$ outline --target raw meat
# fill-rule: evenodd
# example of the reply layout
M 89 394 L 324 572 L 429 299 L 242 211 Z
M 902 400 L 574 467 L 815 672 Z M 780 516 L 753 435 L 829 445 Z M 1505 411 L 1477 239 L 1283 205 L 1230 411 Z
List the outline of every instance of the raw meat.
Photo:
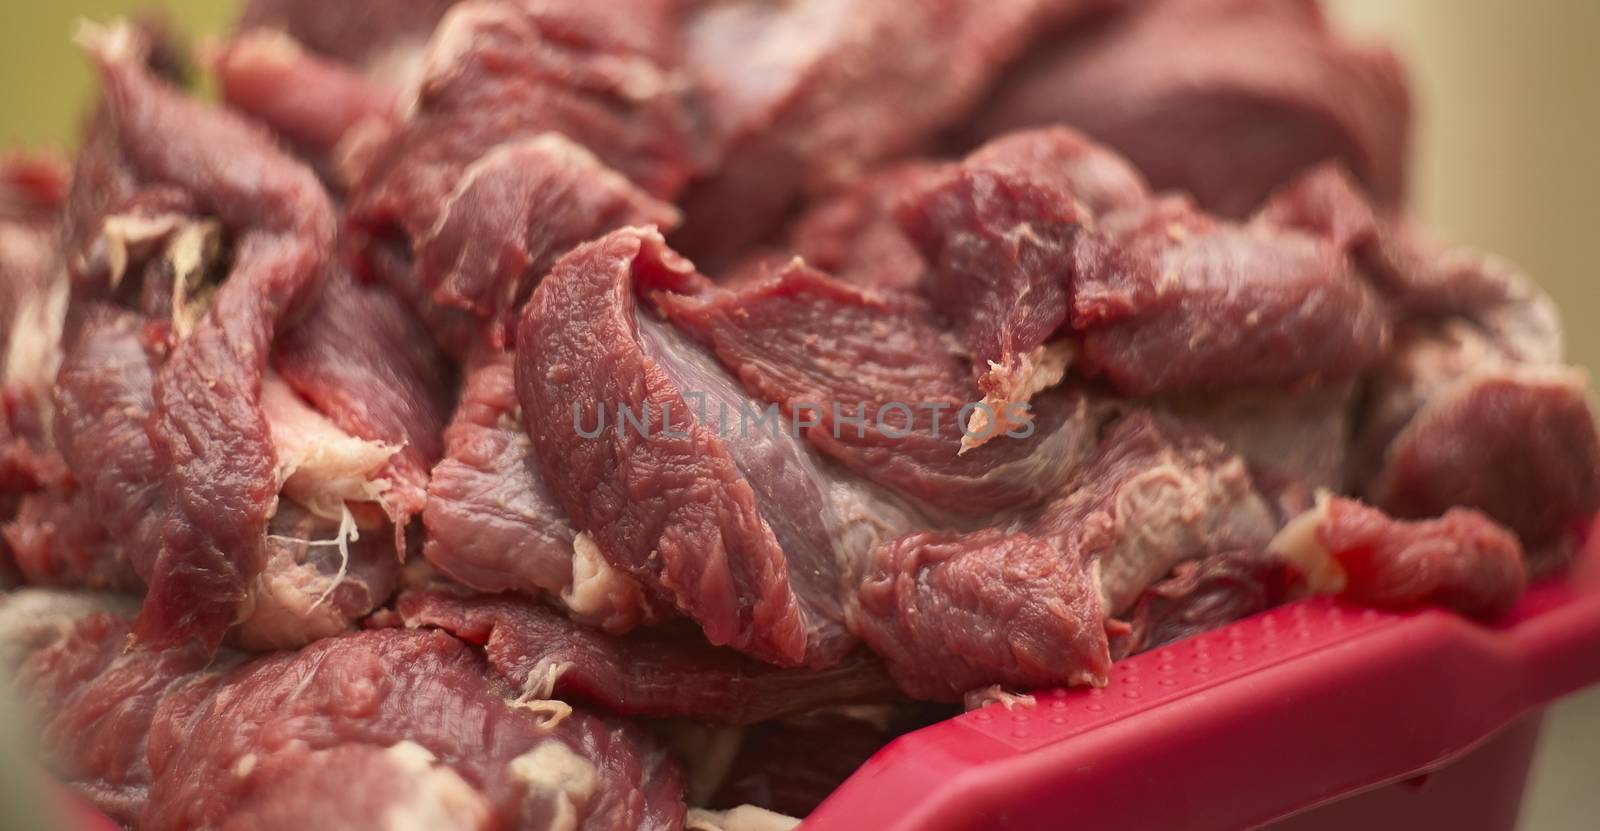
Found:
M 1116 388 L 1129 395 L 1272 388 L 1307 389 L 1350 379 L 1376 361 L 1389 342 L 1389 319 L 1376 294 L 1360 279 L 1341 250 L 1314 237 L 1285 231 L 1269 232 L 1220 224 L 1180 200 L 1164 199 L 1104 219 L 1094 241 L 1108 258 L 1074 280 L 1070 328 L 1082 333 L 1081 365 L 1088 374 L 1103 376 Z
M 1425 604 L 1441 604 L 1469 616 L 1491 619 L 1504 614 L 1523 593 L 1526 583 L 1523 549 L 1512 534 L 1478 511 L 1453 507 L 1437 519 L 1409 522 L 1392 519 L 1380 511 L 1351 499 L 1336 497 L 1323 500 L 1318 506 L 1287 525 L 1270 547 L 1303 572 L 1314 591 L 1334 591 L 1363 604 L 1402 609 Z
M 318 53 L 351 65 L 376 68 L 388 68 L 394 77 L 404 77 L 400 66 L 420 59 L 425 43 L 440 20 L 458 0 L 350 0 L 332 5 L 314 0 L 249 0 L 239 23 L 240 30 L 267 29 L 281 31 Z
M 1214 219 L 1177 197 L 1144 198 L 1138 180 L 1120 160 L 1064 127 L 1007 137 L 985 147 L 901 209 L 901 221 L 933 265 L 927 291 L 936 308 L 954 320 L 972 356 L 986 402 L 996 407 L 1023 400 L 1060 380 L 1060 366 L 1048 360 L 1047 342 L 1068 336 L 1080 344 L 1072 359 L 1089 375 L 1103 377 L 1120 392 L 1135 396 L 1311 385 L 1350 379 L 1377 359 L 1389 340 L 1389 320 L 1377 296 L 1355 273 L 1345 250 L 1317 236 L 1282 228 L 1239 226 Z
M 1342 160 L 1383 205 L 1397 205 L 1405 195 L 1410 125 L 1410 97 L 1402 67 L 1388 49 L 1347 43 L 1332 32 L 1315 0 L 1153 0 L 1122 4 L 1123 10 L 1082 25 L 1046 43 L 998 86 L 998 93 L 976 117 L 970 133 L 980 139 L 1047 124 L 1071 124 L 1127 156 L 1159 188 L 1188 192 L 1206 209 L 1234 218 L 1249 215 L 1272 191 L 1307 168 L 1331 158 Z
M 51 442 L 52 405 L 49 388 L 60 360 L 60 341 L 68 288 L 58 248 L 59 219 L 65 198 L 66 181 L 64 167 L 52 158 L 0 158 L 0 521 L 10 521 L 34 491 L 61 485 L 65 472 Z M 0 589 L 17 579 L 16 564 L 5 543 L 0 543 Z
M 827 706 L 887 701 L 897 698 L 895 686 L 874 657 L 857 652 L 834 667 L 820 671 L 778 668 L 726 649 L 710 647 L 692 627 L 645 631 L 622 639 L 576 626 L 552 610 L 507 597 L 465 597 L 449 590 L 435 590 L 403 594 L 395 607 L 408 625 L 439 627 L 464 640 L 484 646 L 491 664 L 527 698 L 592 702 L 620 715 L 656 718 L 688 718 L 716 724 L 748 725 Z
M 674 241 L 691 255 L 720 268 L 775 228 L 801 196 L 821 194 L 850 183 L 875 164 L 928 144 L 938 131 L 951 126 L 975 104 L 1001 69 L 1024 49 L 1040 28 L 1100 3 L 1090 0 L 811 0 L 778 4 L 752 0 L 700 4 L 683 23 L 683 59 L 707 110 L 714 165 L 684 199 L 687 227 Z
M 1081 684 L 1104 685 L 1111 660 L 1108 632 L 1122 629 L 1107 619 L 1126 613 L 1143 591 L 1185 560 L 1264 546 L 1277 528 L 1271 511 L 1254 490 L 1242 460 L 1226 455 L 1216 442 L 1139 412 L 1116 424 L 1080 477 L 1080 485 L 1017 529 L 989 528 L 971 533 L 923 532 L 898 539 L 876 551 L 874 568 L 860 588 L 860 611 L 852 620 L 854 630 L 885 659 L 902 688 L 914 698 L 959 701 L 966 692 L 996 684 L 1022 689 Z
M 213 58 L 213 68 L 224 100 L 232 107 L 267 125 L 298 151 L 315 161 L 325 176 L 345 186 L 351 185 L 351 157 L 363 150 L 357 143 L 387 133 L 402 116 L 401 90 L 363 75 L 357 70 L 305 51 L 295 40 L 279 31 L 260 30 L 245 33 L 228 42 Z
M 297 653 L 282 653 L 249 661 L 235 653 L 222 653 L 212 664 L 197 643 L 169 651 L 123 650 L 130 628 L 116 601 L 25 593 L 0 599 L 0 642 L 19 664 L 18 685 L 51 716 L 44 726 L 56 769 L 80 792 L 117 819 L 145 829 L 206 826 L 244 829 L 289 818 L 311 819 L 318 828 L 370 828 L 376 815 L 382 827 L 475 828 L 673 829 L 682 826 L 681 777 L 666 752 L 636 730 L 579 712 L 568 712 L 554 725 L 513 701 L 512 690 L 496 679 L 480 655 L 442 632 L 374 631 L 321 641 Z M 376 805 L 377 814 L 361 815 L 356 809 Z
M 518 338 L 517 392 L 543 476 L 578 529 L 589 534 L 605 559 L 700 624 L 709 640 L 779 664 L 825 667 L 847 654 L 854 642 L 844 627 L 845 593 L 874 544 L 908 528 L 913 520 L 883 496 L 828 469 L 783 423 L 781 415 L 747 398 L 703 350 L 640 306 L 634 292 L 671 291 L 694 294 L 710 285 L 654 231 L 626 229 L 574 250 L 540 285 L 524 314 Z M 615 416 L 610 428 L 587 432 L 608 411 Z
M 852 188 L 809 209 L 791 226 L 786 250 L 804 259 L 808 264 L 847 283 L 873 289 L 919 291 L 926 277 L 927 263 L 895 219 L 895 211 L 902 198 L 921 189 L 941 168 L 940 164 L 911 162 L 873 172 Z
M 578 243 L 628 224 L 676 224 L 677 211 L 651 197 L 671 197 L 681 188 L 691 166 L 686 110 L 668 64 L 674 54 L 670 2 L 645 0 L 595 5 L 575 0 L 552 3 L 476 0 L 453 7 L 434 35 L 413 111 L 360 174 L 351 207 L 351 222 L 377 237 L 402 231 L 409 239 L 429 304 L 464 309 L 490 321 L 489 342 L 502 349 L 508 342 L 510 319 L 554 260 Z
M 1042 502 L 1073 477 L 1094 448 L 1100 427 L 1114 406 L 1081 389 L 1063 390 L 1041 396 L 1030 412 L 1017 408 L 987 412 L 968 406 L 975 396 L 969 368 L 949 334 L 938 325 L 926 303 L 913 296 L 854 288 L 797 262 L 768 281 L 734 291 L 695 296 L 658 294 L 655 301 L 671 321 L 705 339 L 751 394 L 780 405 L 793 424 L 806 424 L 804 435 L 817 449 L 861 475 L 943 511 L 989 515 Z
M 460 582 L 485 592 L 513 591 L 558 603 L 575 619 L 617 634 L 669 613 L 647 599 L 637 581 L 607 564 L 587 538 L 581 540 L 539 472 L 517 403 L 512 354 L 499 352 L 480 357 L 467 378 L 456 415 L 445 435 L 447 456 L 432 472 L 424 518 L 426 532 L 423 555 L 442 572 Z
M 961 165 L 950 168 L 899 206 L 898 216 L 906 232 L 927 258 L 931 271 L 925 289 L 936 310 L 950 319 L 968 352 L 985 404 L 997 412 L 1059 382 L 1066 368 L 1059 351 L 1046 348 L 1067 320 L 1070 280 L 1079 269 L 1085 225 L 1096 219 L 1090 204 L 1127 208 L 1145 199 L 1143 182 L 1124 162 L 1066 128 L 1011 136 L 979 151 Z
M 384 288 L 358 285 L 341 271 L 331 276 L 318 301 L 301 323 L 285 332 L 273 346 L 272 367 L 285 383 L 347 436 L 393 448 L 377 475 L 386 484 L 378 498 L 399 535 L 426 504 L 429 470 L 443 454 L 441 436 L 452 405 L 454 375 L 428 337 L 424 327 L 398 298 Z

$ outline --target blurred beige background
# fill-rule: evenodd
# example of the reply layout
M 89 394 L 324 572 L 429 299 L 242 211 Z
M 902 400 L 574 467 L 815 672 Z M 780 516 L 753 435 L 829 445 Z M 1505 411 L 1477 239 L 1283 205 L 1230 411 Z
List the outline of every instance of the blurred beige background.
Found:
M 1577 364 L 1600 368 L 1600 296 L 1591 284 L 1600 187 L 1600 0 L 1328 0 L 1331 10 L 1351 31 L 1390 38 L 1409 56 L 1419 109 L 1413 188 L 1415 212 L 1453 237 L 1502 254 L 1527 266 L 1556 298 L 1568 322 L 1570 355 Z M 68 41 L 76 18 L 108 16 L 157 5 L 170 9 L 182 30 L 193 36 L 222 30 L 233 15 L 233 3 L 222 0 L 167 0 L 153 3 L 113 0 L 0 0 L 0 148 L 67 146 L 91 90 L 87 65 Z M 1600 691 L 1565 702 L 1553 712 L 1529 801 L 1526 827 L 1535 831 L 1561 831 L 1600 828 L 1600 790 L 1591 781 L 1600 764 Z

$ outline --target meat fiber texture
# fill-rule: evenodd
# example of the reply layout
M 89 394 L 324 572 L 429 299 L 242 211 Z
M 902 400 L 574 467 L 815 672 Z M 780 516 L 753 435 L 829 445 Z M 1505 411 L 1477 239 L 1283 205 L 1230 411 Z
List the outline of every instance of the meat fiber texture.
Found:
M 1069 123 L 1123 154 L 1159 188 L 1188 192 L 1204 208 L 1235 219 L 1247 216 L 1280 184 L 1328 158 L 1342 161 L 1381 205 L 1398 206 L 1405 196 L 1411 105 L 1405 74 L 1396 56 L 1384 47 L 1350 43 L 1334 33 L 1315 0 L 1156 0 L 1122 7 L 1042 45 L 1005 78 L 972 123 L 968 134 L 983 140 L 1028 127 Z
M 193 646 L 163 651 L 123 650 L 130 622 L 91 601 L 23 593 L 0 600 L 0 616 L 21 689 L 52 713 L 44 728 L 52 746 L 70 754 L 55 761 L 104 811 L 139 828 L 280 828 L 304 823 L 320 828 L 489 828 L 668 829 L 681 827 L 684 813 L 679 770 L 662 748 L 637 729 L 568 709 L 558 721 L 521 704 L 475 650 L 439 631 L 378 630 L 319 641 L 303 650 L 248 659 L 230 652 L 211 662 Z M 24 632 L 21 615 L 34 619 Z
M 790 827 L 846 776 L 897 734 L 969 706 L 1045 687 L 1104 684 L 1113 662 L 1313 593 L 1396 609 L 1432 603 L 1491 620 L 1569 556 L 1600 504 L 1600 444 L 1583 374 L 1564 365 L 1555 307 L 1514 265 L 1433 239 L 1403 212 L 1408 93 L 1391 55 L 1339 39 L 1310 0 L 869 0 L 299 2 L 253 0 L 235 35 L 207 53 L 222 106 L 183 94 L 184 49 L 152 27 L 85 31 L 104 89 L 69 177 L 46 161 L 0 163 L 0 584 L 32 584 L 0 596 L 0 658 L 39 712 L 51 771 L 128 827 L 584 829 Z

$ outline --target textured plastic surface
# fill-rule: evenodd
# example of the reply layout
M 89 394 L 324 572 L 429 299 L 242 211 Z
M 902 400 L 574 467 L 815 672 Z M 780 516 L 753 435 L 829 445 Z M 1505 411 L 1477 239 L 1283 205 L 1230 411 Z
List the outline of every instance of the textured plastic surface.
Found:
M 1036 708 L 1008 710 L 997 704 L 899 738 L 863 767 L 803 824 L 805 831 L 964 831 L 971 828 L 1220 831 L 1257 828 L 1294 815 L 1284 828 L 1324 827 L 1490 829 L 1511 827 L 1543 705 L 1600 680 L 1600 561 L 1593 538 L 1586 556 L 1566 579 L 1535 586 L 1507 619 L 1486 627 L 1435 609 L 1395 615 L 1318 599 L 1287 606 L 1118 663 L 1108 688 L 1040 693 Z M 1440 804 L 1403 798 L 1405 785 L 1382 788 L 1438 771 L 1440 793 L 1458 792 Z

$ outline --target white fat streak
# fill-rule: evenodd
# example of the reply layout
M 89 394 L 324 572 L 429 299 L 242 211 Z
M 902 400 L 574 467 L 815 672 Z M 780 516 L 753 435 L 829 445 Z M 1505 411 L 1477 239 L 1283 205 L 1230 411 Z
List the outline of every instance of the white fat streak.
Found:
M 610 565 L 588 532 L 580 532 L 573 541 L 572 576 L 570 585 L 562 590 L 560 597 L 561 603 L 576 616 L 589 621 L 603 622 L 611 617 L 615 610 L 637 607 L 642 590 L 633 578 Z
M 187 221 L 187 217 L 177 214 L 163 214 L 154 216 L 130 215 L 115 215 L 106 218 L 102 225 L 102 239 L 106 252 L 110 283 L 115 288 L 125 275 L 134 250 L 165 238 Z
M 569 704 L 553 697 L 555 685 L 563 674 L 573 666 L 570 662 L 556 662 L 545 660 L 533 669 L 525 682 L 525 692 L 518 698 L 509 702 L 512 707 L 530 712 L 540 718 L 540 725 L 547 730 L 553 730 L 574 712 Z
M 1317 534 L 1326 519 L 1330 495 L 1326 492 L 1318 492 L 1315 507 L 1291 519 L 1268 543 L 1268 552 L 1289 564 L 1303 579 L 1297 588 L 1306 595 L 1334 595 L 1343 591 L 1347 582 L 1347 575 L 1334 557 L 1318 541 Z
M 509 766 L 512 776 L 524 784 L 529 799 L 548 798 L 554 802 L 555 814 L 548 828 L 552 831 L 576 831 L 582 814 L 598 787 L 599 775 L 593 765 L 559 740 L 550 739 L 512 760 Z
M 490 820 L 491 811 L 487 801 L 452 769 L 436 764 L 436 757 L 425 748 L 411 741 L 401 741 L 385 751 L 385 760 L 410 777 L 414 787 L 409 790 L 405 799 L 389 804 L 378 827 L 388 831 L 448 831 L 480 828 Z
M 744 805 L 725 811 L 713 811 L 697 808 L 690 809 L 686 819 L 685 831 L 790 831 L 800 825 L 800 820 L 751 805 Z
M 282 490 L 316 516 L 343 522 L 351 502 L 380 502 L 389 482 L 376 476 L 400 448 L 395 445 L 360 439 L 346 433 L 310 407 L 278 375 L 269 372 L 261 384 L 261 406 L 267 417 L 277 459 L 278 480 Z
M 173 269 L 172 319 L 179 338 L 187 337 L 209 306 L 212 292 L 205 284 L 206 267 L 219 256 L 221 243 L 221 229 L 219 224 L 210 221 L 184 224 L 169 243 L 166 256 Z
M 958 454 L 963 454 L 1009 431 L 1025 425 L 1032 419 L 1031 413 L 1016 419 L 1010 418 L 1006 408 L 1013 403 L 1026 403 L 1036 395 L 1061 383 L 1074 357 L 1074 349 L 1070 342 L 1060 341 L 1038 347 L 1021 359 L 1022 373 L 1019 385 L 1011 397 L 988 395 L 980 401 L 984 406 L 974 410 L 969 418 Z M 992 371 L 1003 369 L 1000 365 L 991 361 L 989 365 Z

